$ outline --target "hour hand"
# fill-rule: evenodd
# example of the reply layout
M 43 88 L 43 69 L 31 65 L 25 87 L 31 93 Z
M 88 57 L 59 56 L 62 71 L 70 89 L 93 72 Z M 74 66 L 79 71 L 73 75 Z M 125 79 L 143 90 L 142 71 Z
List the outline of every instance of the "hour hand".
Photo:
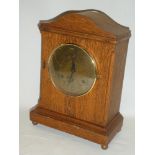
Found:
M 73 73 L 72 71 L 69 77 L 68 83 L 69 81 L 69 83 L 73 81 Z
M 72 62 L 71 72 L 74 72 L 72 73 L 76 72 L 76 67 L 74 62 Z
M 70 74 L 68 82 L 69 82 L 69 83 L 73 81 L 73 75 L 75 71 L 76 73 L 76 67 L 74 61 L 72 64 L 71 70 L 71 74 Z

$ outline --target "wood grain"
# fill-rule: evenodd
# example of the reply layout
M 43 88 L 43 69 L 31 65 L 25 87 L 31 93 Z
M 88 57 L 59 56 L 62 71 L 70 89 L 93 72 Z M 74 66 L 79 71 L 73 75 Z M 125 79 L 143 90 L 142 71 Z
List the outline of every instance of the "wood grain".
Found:
M 125 65 L 128 43 L 130 35 L 130 29 L 119 24 L 102 12 L 94 10 L 85 10 L 83 11 L 69 11 L 62 14 L 53 19 L 39 22 L 39 28 L 41 32 L 42 43 L 41 64 L 40 96 L 37 104 L 30 112 L 30 119 L 34 124 L 39 123 L 76 135 L 87 139 L 97 143 L 101 144 L 102 148 L 107 148 L 108 144 L 111 140 L 121 128 L 123 122 L 123 118 L 119 112 Z M 94 86 L 89 93 L 78 97 L 68 96 L 57 90 L 51 81 L 48 70 L 48 60 L 54 49 L 60 45 L 66 43 L 70 43 L 75 44 L 86 50 L 91 57 L 95 60 L 97 68 L 97 79 Z

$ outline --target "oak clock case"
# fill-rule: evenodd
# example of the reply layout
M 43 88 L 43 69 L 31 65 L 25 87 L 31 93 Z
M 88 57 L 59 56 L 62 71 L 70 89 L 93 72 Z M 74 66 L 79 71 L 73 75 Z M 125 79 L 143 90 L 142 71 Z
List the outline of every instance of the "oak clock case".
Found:
M 121 25 L 116 22 L 103 12 L 95 10 L 83 10 L 81 11 L 67 11 L 52 19 L 48 20 L 40 21 L 39 26 L 42 40 L 41 63 L 40 97 L 37 104 L 30 111 L 30 119 L 34 125 L 39 123 L 92 141 L 101 145 L 103 149 L 107 149 L 110 142 L 113 138 L 121 129 L 123 122 L 123 117 L 119 111 L 125 66 L 128 44 L 129 39 L 131 34 L 129 28 Z

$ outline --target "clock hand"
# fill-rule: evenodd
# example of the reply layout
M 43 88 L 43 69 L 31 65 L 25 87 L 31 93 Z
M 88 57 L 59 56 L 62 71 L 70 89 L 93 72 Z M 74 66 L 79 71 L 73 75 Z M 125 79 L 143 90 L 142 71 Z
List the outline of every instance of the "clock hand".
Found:
M 73 78 L 73 73 L 75 72 L 71 72 L 70 76 L 69 77 L 68 83 L 72 82 Z
M 70 74 L 68 82 L 70 83 L 73 79 L 73 75 L 76 71 L 76 68 L 75 63 L 72 59 L 72 61 L 71 74 Z

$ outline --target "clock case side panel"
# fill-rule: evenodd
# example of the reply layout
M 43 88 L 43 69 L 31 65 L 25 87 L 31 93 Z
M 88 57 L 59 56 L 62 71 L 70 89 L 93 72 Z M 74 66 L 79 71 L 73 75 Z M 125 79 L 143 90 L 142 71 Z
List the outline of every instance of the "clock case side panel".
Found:
M 44 83 L 45 69 L 47 66 L 48 65 L 47 62 L 45 55 L 45 53 L 46 47 L 44 43 L 46 40 L 47 39 L 44 39 L 43 33 L 44 32 L 40 31 L 41 35 L 41 58 L 40 73 L 40 91 L 37 107 L 39 107 L 39 106 L 42 102 L 42 95 L 44 87 Z
M 129 39 L 125 40 L 122 41 L 118 42 L 117 43 L 115 49 L 114 56 L 114 60 L 112 68 L 112 73 L 111 84 L 110 88 L 108 104 L 107 111 L 108 111 L 107 118 L 106 117 L 107 122 L 110 122 L 119 112 L 121 99 L 123 83 L 125 68 L 127 52 Z

